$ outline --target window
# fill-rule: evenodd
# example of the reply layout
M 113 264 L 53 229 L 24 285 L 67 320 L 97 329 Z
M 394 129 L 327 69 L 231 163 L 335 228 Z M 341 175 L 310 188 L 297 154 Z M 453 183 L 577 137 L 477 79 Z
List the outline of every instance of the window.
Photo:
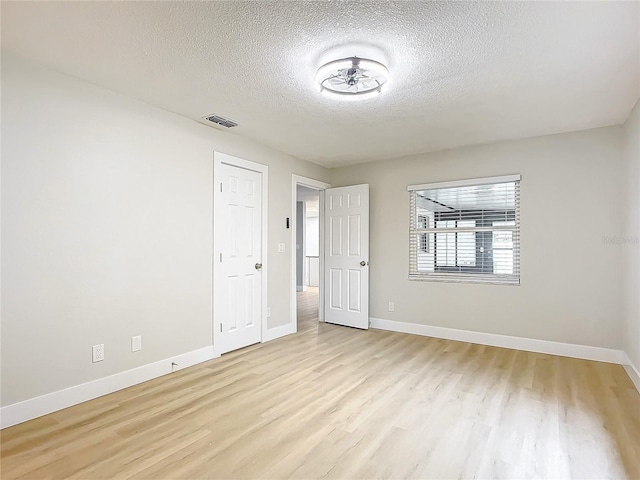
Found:
M 409 186 L 410 202 L 410 255 L 409 278 L 413 280 L 428 280 L 481 283 L 519 284 L 519 221 L 519 197 L 520 175 Z
M 428 234 L 424 233 L 420 234 L 418 247 L 421 252 L 425 253 L 429 253 Z M 418 228 L 425 229 L 429 228 L 429 218 L 424 215 L 418 215 Z

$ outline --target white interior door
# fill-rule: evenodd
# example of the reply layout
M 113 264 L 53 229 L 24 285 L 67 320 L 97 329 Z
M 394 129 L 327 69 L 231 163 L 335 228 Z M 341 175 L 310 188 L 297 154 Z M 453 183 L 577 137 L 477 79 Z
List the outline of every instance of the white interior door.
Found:
M 214 318 L 215 338 L 221 354 L 256 343 L 261 341 L 262 263 L 262 182 L 261 173 L 226 164 L 222 164 L 217 171 L 217 185 L 215 203 L 216 248 L 217 252 L 215 281 Z
M 369 322 L 369 185 L 358 185 L 346 187 L 325 189 L 325 290 L 325 321 L 346 326 L 368 329 Z

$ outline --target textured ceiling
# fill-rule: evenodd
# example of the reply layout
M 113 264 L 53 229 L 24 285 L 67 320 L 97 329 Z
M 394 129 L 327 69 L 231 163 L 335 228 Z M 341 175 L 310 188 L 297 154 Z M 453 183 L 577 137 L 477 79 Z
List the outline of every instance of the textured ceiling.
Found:
M 2 49 L 88 81 L 196 120 L 213 112 L 240 122 L 233 132 L 294 155 L 329 167 L 468 145 L 623 123 L 639 94 L 639 2 L 375 2 L 371 1 L 305 2 L 2 2 Z M 313 83 L 316 68 L 330 57 L 342 54 L 374 57 L 388 64 L 392 81 L 380 97 L 359 102 L 340 102 L 320 96 Z

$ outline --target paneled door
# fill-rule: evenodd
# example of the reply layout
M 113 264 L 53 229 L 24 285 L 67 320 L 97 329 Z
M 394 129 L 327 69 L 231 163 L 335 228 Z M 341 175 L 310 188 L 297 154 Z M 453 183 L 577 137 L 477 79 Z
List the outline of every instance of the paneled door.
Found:
M 215 275 L 214 280 L 214 340 L 220 353 L 226 353 L 261 341 L 262 267 L 262 191 L 262 173 L 226 164 L 221 164 L 217 171 L 215 201 L 216 255 L 214 262 Z
M 369 327 L 369 184 L 345 187 L 325 189 L 325 291 L 325 322 L 365 329 Z

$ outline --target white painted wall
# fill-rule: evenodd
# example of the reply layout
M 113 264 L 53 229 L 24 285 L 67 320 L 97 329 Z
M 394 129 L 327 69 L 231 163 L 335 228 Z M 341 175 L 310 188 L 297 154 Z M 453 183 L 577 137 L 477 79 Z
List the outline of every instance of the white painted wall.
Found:
M 305 221 L 305 237 L 306 273 L 305 277 L 306 285 L 317 287 L 319 284 L 319 218 L 316 212 L 311 212 L 307 209 Z M 310 213 L 317 216 L 308 216 L 311 214 Z
M 617 349 L 622 348 L 623 250 L 603 243 L 603 237 L 622 231 L 625 196 L 625 166 L 622 160 L 622 127 L 606 128 L 481 146 L 467 147 L 417 156 L 340 168 L 331 170 L 331 182 L 334 187 L 367 182 L 371 187 L 370 304 L 372 317 L 411 323 Z M 520 286 L 477 285 L 408 281 L 408 242 L 409 212 L 406 185 L 521 173 L 522 255 Z M 387 312 L 388 301 L 395 302 L 395 313 Z
M 624 260 L 626 284 L 625 293 L 625 321 L 624 350 L 638 372 L 640 369 L 640 247 L 639 243 L 640 235 L 640 102 L 637 102 L 624 127 L 624 155 L 627 169 L 626 178 L 626 187 L 627 191 L 625 223 L 623 233 L 625 241 L 617 247 L 623 249 L 625 256 Z
M 301 201 L 298 201 L 296 211 L 296 286 L 298 291 L 303 291 L 305 284 L 304 280 L 306 276 L 305 234 L 306 227 L 305 210 L 305 202 Z
M 319 256 L 319 217 L 317 216 L 312 217 L 308 216 L 306 218 L 306 233 L 305 237 L 306 247 L 306 255 L 315 257 Z
M 284 219 L 290 215 L 291 173 L 328 181 L 328 171 L 254 143 L 86 83 L 2 55 L 2 274 L 1 405 L 4 406 L 204 347 L 212 343 L 212 249 L 213 151 L 217 150 L 269 166 L 268 297 L 271 308 L 270 329 L 289 322 L 289 283 L 291 238 Z M 91 364 L 91 345 L 105 343 L 106 359 L 102 363 Z M 131 335 L 143 335 L 143 351 L 131 354 L 129 344 Z M 277 253 L 277 243 L 286 243 L 287 253 Z M 203 113 L 209 113 L 212 106 L 203 105 Z

